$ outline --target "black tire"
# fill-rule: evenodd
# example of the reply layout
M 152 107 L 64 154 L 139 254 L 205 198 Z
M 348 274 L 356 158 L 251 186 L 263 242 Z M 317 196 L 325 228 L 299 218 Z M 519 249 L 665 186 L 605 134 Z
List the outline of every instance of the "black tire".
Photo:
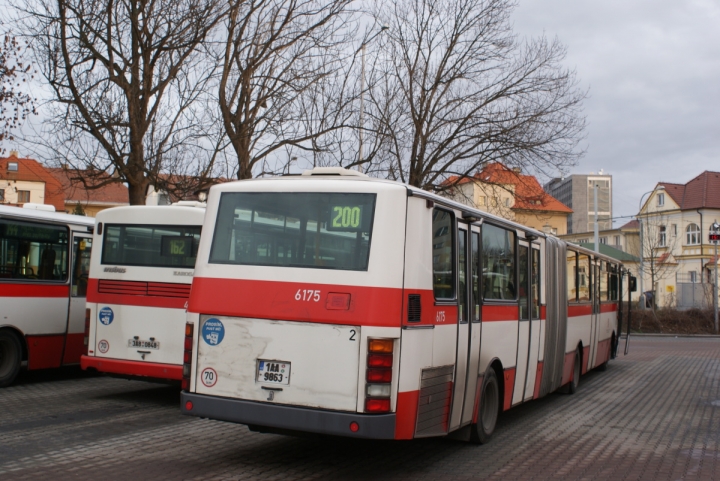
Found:
M 11 384 L 15 379 L 20 369 L 22 358 L 22 346 L 20 341 L 14 333 L 6 330 L 0 330 L 0 387 L 5 387 Z
M 489 442 L 496 426 L 500 407 L 500 394 L 499 385 L 495 371 L 490 367 L 485 374 L 483 380 L 477 423 L 472 426 L 471 437 L 472 442 L 478 444 L 485 444 Z
M 581 364 L 582 354 L 579 346 L 575 354 L 575 359 L 573 371 L 573 376 L 568 386 L 568 394 L 574 394 L 577 390 L 579 385 L 581 370 Z

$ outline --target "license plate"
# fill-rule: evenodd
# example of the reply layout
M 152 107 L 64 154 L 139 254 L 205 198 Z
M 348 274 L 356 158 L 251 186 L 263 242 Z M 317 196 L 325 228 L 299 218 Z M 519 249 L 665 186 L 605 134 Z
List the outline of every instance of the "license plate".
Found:
M 291 363 L 283 361 L 263 360 L 257 359 L 257 374 L 256 378 L 257 382 L 275 384 L 289 385 L 290 369 Z
M 128 347 L 131 348 L 158 349 L 160 348 L 160 343 L 157 341 L 140 340 L 136 339 L 130 339 L 128 342 Z

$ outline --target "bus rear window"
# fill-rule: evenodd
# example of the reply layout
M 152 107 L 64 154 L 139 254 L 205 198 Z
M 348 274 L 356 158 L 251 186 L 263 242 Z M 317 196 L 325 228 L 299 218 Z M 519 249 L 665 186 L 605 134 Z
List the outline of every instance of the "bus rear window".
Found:
M 155 267 L 165 267 L 194 268 L 201 230 L 201 226 L 132 225 L 118 225 L 106 224 L 103 240 L 102 257 L 102 264 Z
M 338 193 L 242 193 L 222 193 L 210 256 L 210 263 L 295 267 L 367 271 L 376 194 Z

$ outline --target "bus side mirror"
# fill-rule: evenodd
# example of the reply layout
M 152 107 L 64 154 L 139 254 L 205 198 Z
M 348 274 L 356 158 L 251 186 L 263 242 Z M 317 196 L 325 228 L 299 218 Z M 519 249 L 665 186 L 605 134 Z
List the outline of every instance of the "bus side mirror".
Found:
M 629 279 L 629 288 L 630 292 L 636 292 L 637 290 L 637 278 L 633 276 L 630 276 Z

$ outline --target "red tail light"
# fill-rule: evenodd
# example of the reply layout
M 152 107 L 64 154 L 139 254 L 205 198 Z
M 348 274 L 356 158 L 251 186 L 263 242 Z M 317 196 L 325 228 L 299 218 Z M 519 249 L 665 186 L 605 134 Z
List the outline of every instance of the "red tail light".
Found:
M 84 345 L 87 347 L 89 344 L 90 318 L 91 318 L 91 309 L 87 308 L 86 307 L 85 315 L 84 336 Z
M 366 377 L 367 382 L 372 383 L 390 383 L 392 380 L 392 369 L 368 369 Z
M 367 359 L 365 412 L 370 413 L 386 413 L 391 411 L 391 394 L 394 339 L 368 339 L 368 352 Z
M 194 330 L 194 325 L 191 323 L 186 323 L 184 343 L 183 362 L 183 369 L 181 385 L 181 389 L 188 392 L 190 385 L 190 380 L 192 357 L 193 336 Z
M 388 398 L 386 399 L 366 399 L 365 406 L 365 411 L 372 413 L 390 412 L 390 399 Z
M 380 354 L 369 354 L 367 359 L 367 363 L 368 367 L 375 368 L 392 368 L 393 358 L 392 354 L 388 355 Z

